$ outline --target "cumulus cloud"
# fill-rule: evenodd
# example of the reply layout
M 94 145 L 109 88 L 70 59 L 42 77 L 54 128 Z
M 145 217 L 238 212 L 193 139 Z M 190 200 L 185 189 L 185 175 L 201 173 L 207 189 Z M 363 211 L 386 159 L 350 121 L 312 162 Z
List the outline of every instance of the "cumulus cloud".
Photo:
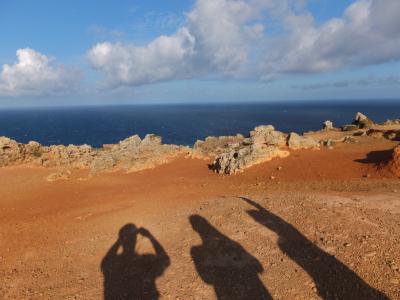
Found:
M 286 34 L 277 40 L 269 41 L 270 49 L 274 48 L 277 50 L 265 54 L 265 73 L 316 73 L 330 71 L 350 66 L 378 64 L 400 59 L 400 20 L 398 16 L 400 12 L 400 0 L 358 0 L 348 7 L 341 18 L 331 19 L 320 25 L 316 25 L 314 18 L 310 13 L 290 14 L 283 18 L 283 24 L 286 29 Z
M 106 42 L 97 44 L 89 51 L 88 56 L 89 60 L 93 67 L 105 73 L 108 79 L 108 83 L 114 86 L 121 85 L 137 85 L 175 79 L 181 79 L 189 77 L 192 72 L 189 62 L 194 54 L 194 49 L 195 39 L 188 30 L 187 28 L 181 28 L 175 35 L 169 36 L 160 36 L 145 47 L 138 47 L 133 45 L 115 44 Z
M 16 50 L 17 62 L 12 65 L 4 64 L 0 74 L 0 95 L 5 96 L 41 95 L 52 94 L 61 94 L 75 86 L 77 84 L 77 80 L 80 76 L 79 72 L 67 69 L 59 65 L 55 65 L 51 59 L 44 55 L 30 48 Z
M 88 53 L 89 60 L 93 67 L 102 72 L 111 86 L 128 85 L 138 85 L 162 81 L 206 76 L 217 77 L 246 78 L 268 80 L 279 78 L 288 74 L 329 72 L 342 68 L 383 63 L 400 59 L 400 0 L 357 0 L 345 10 L 341 18 L 333 18 L 319 24 L 307 9 L 307 0 L 197 0 L 192 10 L 186 14 L 186 22 L 174 35 L 158 37 L 145 46 L 106 42 L 95 45 Z
M 169 36 L 160 36 L 144 47 L 128 44 L 106 42 L 97 44 L 88 52 L 88 58 L 92 66 L 105 74 L 108 83 L 113 86 L 124 85 L 138 85 L 169 80 L 191 78 L 196 76 L 220 73 L 233 75 L 239 71 L 246 63 L 248 56 L 250 41 L 255 39 L 262 30 L 261 24 L 246 24 L 255 16 L 257 9 L 245 1 L 234 0 L 198 0 L 193 10 L 187 14 L 187 21 L 184 27 L 180 28 L 176 34 Z

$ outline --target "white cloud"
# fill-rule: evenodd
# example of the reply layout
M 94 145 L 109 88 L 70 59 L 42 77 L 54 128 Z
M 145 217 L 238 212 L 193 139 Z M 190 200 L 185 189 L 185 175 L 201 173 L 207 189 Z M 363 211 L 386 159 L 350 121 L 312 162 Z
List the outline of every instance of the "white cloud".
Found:
M 65 69 L 62 66 L 54 65 L 51 59 L 44 55 L 29 48 L 22 49 L 18 49 L 16 53 L 17 57 L 17 62 L 12 65 L 4 64 L 0 76 L 0 95 L 5 96 L 42 95 L 51 94 L 61 94 L 75 86 L 80 76 L 79 72 Z
M 328 72 L 342 68 L 383 63 L 400 59 L 400 0 L 357 0 L 345 10 L 341 17 L 328 20 L 318 25 L 313 15 L 307 10 L 307 0 L 197 0 L 193 8 L 186 16 L 185 25 L 178 30 L 176 34 L 169 36 L 160 36 L 147 45 L 141 47 L 134 45 L 108 42 L 95 45 L 87 54 L 93 67 L 105 74 L 108 83 L 114 86 L 125 85 L 137 85 L 178 79 L 209 76 L 260 79 L 266 80 L 279 78 L 287 74 Z
M 93 67 L 105 73 L 108 79 L 108 83 L 115 86 L 120 85 L 137 85 L 175 79 L 181 79 L 189 77 L 192 71 L 191 67 L 188 63 L 194 54 L 194 47 L 195 39 L 186 28 L 181 28 L 175 35 L 169 36 L 160 36 L 145 47 L 139 47 L 132 45 L 114 44 L 106 42 L 97 44 L 89 51 L 88 56 L 89 60 Z
M 258 37 L 263 27 L 259 24 L 245 24 L 257 13 L 256 8 L 243 1 L 223 0 L 198 0 L 195 7 L 187 16 L 187 24 L 178 30 L 176 34 L 169 36 L 160 36 L 144 47 L 126 44 L 105 42 L 95 45 L 88 53 L 89 61 L 94 68 L 104 73 L 107 79 L 107 83 L 113 86 L 124 85 L 138 85 L 169 80 L 191 78 L 195 76 L 220 73 L 227 75 L 234 75 L 244 66 L 248 58 L 248 47 L 251 41 Z
M 277 40 L 269 40 L 270 48 L 275 48 L 273 55 L 266 53 L 264 70 L 267 74 L 274 73 L 314 73 L 332 71 L 340 68 L 363 65 L 369 65 L 387 62 L 400 59 L 400 21 L 398 17 L 400 13 L 400 0 L 358 0 L 348 7 L 341 18 L 331 19 L 318 26 L 311 14 L 305 13 L 297 15 L 292 14 L 283 19 L 283 23 L 286 29 L 286 34 Z

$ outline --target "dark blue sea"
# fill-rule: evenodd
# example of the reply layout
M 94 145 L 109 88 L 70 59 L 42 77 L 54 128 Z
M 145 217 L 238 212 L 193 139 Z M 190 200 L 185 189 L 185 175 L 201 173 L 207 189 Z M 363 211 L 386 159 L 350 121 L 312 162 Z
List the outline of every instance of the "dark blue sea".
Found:
M 266 124 L 271 124 L 281 131 L 301 133 L 305 131 L 321 129 L 323 121 L 329 119 L 337 126 L 350 123 L 357 111 L 361 111 L 377 122 L 381 122 L 389 118 L 400 118 L 400 101 L 359 101 L 355 102 L 287 102 L 263 104 L 245 103 L 239 104 L 153 105 L 111 106 L 56 108 L 8 109 L 0 109 L 0 136 L 7 136 L 24 143 L 34 140 L 46 145 L 53 144 L 88 144 L 98 148 L 104 144 L 115 143 L 131 135 L 138 134 L 142 137 L 148 133 L 154 133 L 162 136 L 165 143 L 191 145 L 198 139 L 203 139 L 208 136 L 231 135 L 238 133 L 246 134 L 257 125 Z

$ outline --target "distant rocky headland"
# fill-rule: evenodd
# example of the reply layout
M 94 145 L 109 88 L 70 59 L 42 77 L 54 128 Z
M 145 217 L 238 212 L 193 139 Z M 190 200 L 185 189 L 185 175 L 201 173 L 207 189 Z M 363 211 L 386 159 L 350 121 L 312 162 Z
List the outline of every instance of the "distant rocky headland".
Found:
M 366 136 L 381 139 L 388 139 L 394 141 L 400 141 L 400 119 L 390 120 L 380 124 L 374 122 L 362 113 L 357 113 L 352 123 L 336 128 L 331 121 L 324 121 L 322 130 L 301 135 L 294 133 L 285 133 L 278 131 L 271 125 L 264 125 L 256 127 L 247 137 L 239 134 L 235 136 L 208 137 L 203 141 L 199 140 L 191 147 L 163 144 L 162 138 L 153 134 L 148 134 L 142 139 L 137 135 L 132 136 L 116 144 L 105 145 L 101 148 L 94 148 L 88 145 L 71 145 L 67 146 L 61 145 L 44 146 L 34 141 L 24 144 L 20 143 L 7 137 L 0 137 L 0 167 L 27 165 L 62 169 L 47 177 L 49 181 L 67 179 L 74 170 L 81 169 L 88 169 L 91 176 L 99 173 L 120 170 L 131 172 L 147 169 L 170 162 L 175 159 L 182 156 L 210 160 L 209 168 L 219 174 L 231 175 L 242 171 L 254 165 L 268 161 L 275 158 L 283 158 L 289 156 L 291 152 L 301 149 L 309 149 L 316 150 L 322 147 L 332 148 L 341 143 L 357 143 L 357 138 Z M 400 146 L 393 151 L 393 158 L 389 165 L 393 172 L 400 176 Z

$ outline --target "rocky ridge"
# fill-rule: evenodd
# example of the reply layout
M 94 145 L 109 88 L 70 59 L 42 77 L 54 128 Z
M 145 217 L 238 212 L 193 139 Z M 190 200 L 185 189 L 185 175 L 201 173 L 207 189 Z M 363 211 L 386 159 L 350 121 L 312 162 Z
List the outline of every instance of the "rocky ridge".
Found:
M 209 168 L 217 173 L 230 175 L 240 172 L 254 165 L 276 158 L 288 157 L 291 151 L 302 149 L 318 149 L 324 146 L 332 148 L 339 143 L 356 143 L 356 136 L 368 136 L 393 140 L 400 140 L 400 129 L 395 129 L 399 120 L 388 120 L 382 124 L 376 124 L 362 113 L 357 113 L 352 124 L 336 128 L 331 121 L 325 121 L 322 130 L 301 135 L 294 132 L 288 134 L 278 131 L 271 125 L 264 125 L 258 126 L 246 137 L 240 134 L 233 136 L 207 137 L 204 141 L 198 140 L 192 148 L 182 146 L 163 144 L 161 137 L 151 134 L 146 135 L 143 140 L 137 135 L 132 136 L 114 145 L 106 145 L 98 150 L 88 145 L 77 146 L 73 145 L 59 145 L 45 146 L 32 141 L 27 144 L 22 144 L 6 137 L 0 137 L 0 167 L 28 164 L 49 168 L 56 167 L 61 167 L 61 171 L 52 175 L 47 178 L 51 181 L 69 178 L 72 169 L 88 169 L 92 175 L 107 171 L 120 170 L 131 172 L 143 170 L 167 163 L 180 156 L 188 156 L 201 159 L 214 160 Z M 333 137 L 325 138 L 333 133 Z

